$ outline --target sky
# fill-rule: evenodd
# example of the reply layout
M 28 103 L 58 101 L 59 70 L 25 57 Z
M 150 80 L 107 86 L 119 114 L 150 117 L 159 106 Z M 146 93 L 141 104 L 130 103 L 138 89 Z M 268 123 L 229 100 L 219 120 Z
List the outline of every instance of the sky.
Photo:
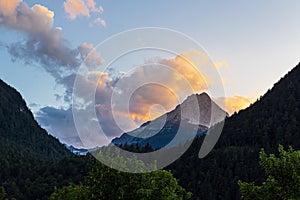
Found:
M 63 1 L 7 0 L 0 0 L 0 57 L 1 63 L 0 78 L 20 91 L 39 123 L 62 142 L 80 147 L 82 143 L 76 132 L 73 121 L 72 108 L 72 93 L 74 76 L 83 62 L 88 66 L 101 65 L 104 61 L 103 57 L 105 49 L 100 48 L 93 52 L 96 46 L 114 35 L 132 29 L 146 27 L 158 27 L 170 29 L 183 33 L 198 42 L 212 61 L 221 77 L 224 89 L 224 96 L 219 96 L 214 98 L 224 99 L 227 104 L 227 112 L 231 113 L 245 107 L 262 95 L 276 82 L 290 70 L 297 65 L 300 59 L 300 14 L 298 10 L 300 6 L 300 2 L 296 0 L 286 1 L 272 0 L 256 1 L 200 1 L 196 0 L 186 1 L 173 0 L 159 1 L 147 1 L 67 0 Z M 160 86 L 141 90 L 130 100 L 133 105 L 130 116 L 124 115 L 123 111 L 115 112 L 121 124 L 128 125 L 121 130 L 117 130 L 111 126 L 113 122 L 112 115 L 105 114 L 110 107 L 107 97 L 113 92 L 106 86 L 114 84 L 120 74 L 113 77 L 108 73 L 95 74 L 91 76 L 102 79 L 103 84 L 96 83 L 99 98 L 95 101 L 98 115 L 106 131 L 110 132 L 108 139 L 119 135 L 124 130 L 133 129 L 143 122 L 157 116 L 160 112 L 156 112 L 153 106 L 159 104 L 163 105 L 163 110 L 170 110 L 178 102 L 172 92 Z M 160 53 L 156 59 L 157 63 L 170 65 L 172 69 L 178 70 L 193 86 L 197 85 L 194 79 L 186 78 L 196 73 L 189 70 L 189 64 L 183 63 L 178 55 L 170 55 Z M 150 55 L 155 57 L 155 53 L 150 52 L 126 57 L 118 62 L 124 71 L 134 65 L 147 63 Z M 150 76 L 154 73 L 150 71 L 134 72 L 125 79 L 124 85 L 129 88 Z M 194 53 L 183 50 L 182 55 L 189 57 Z M 99 138 L 99 145 L 105 144 L 105 139 Z M 135 123 L 127 123 L 128 118 Z M 205 88 L 201 87 L 195 90 L 200 91 Z M 185 66 L 184 70 L 180 71 L 181 66 Z M 162 72 L 157 77 L 164 77 Z M 177 74 L 171 73 L 173 79 Z M 88 83 L 94 86 L 95 82 Z M 148 102 L 151 97 L 152 103 Z

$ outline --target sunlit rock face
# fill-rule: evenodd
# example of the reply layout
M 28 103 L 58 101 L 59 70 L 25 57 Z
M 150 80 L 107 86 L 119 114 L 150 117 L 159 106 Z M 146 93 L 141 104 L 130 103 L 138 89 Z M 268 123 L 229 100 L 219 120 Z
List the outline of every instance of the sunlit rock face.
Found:
M 215 103 L 211 99 L 208 94 L 204 93 L 201 94 L 194 94 L 188 97 L 183 103 L 179 105 L 173 110 L 167 113 L 166 113 L 152 121 L 149 121 L 145 123 L 138 128 L 130 132 L 124 134 L 119 137 L 112 140 L 112 143 L 116 145 L 126 145 L 139 144 L 140 146 L 144 146 L 148 143 L 152 148 L 157 149 L 163 147 L 169 143 L 175 136 L 179 130 L 184 133 L 183 136 L 178 138 L 174 144 L 175 145 L 183 145 L 187 141 L 193 139 L 197 135 L 202 135 L 206 133 L 209 127 L 223 120 L 228 114 L 223 110 Z

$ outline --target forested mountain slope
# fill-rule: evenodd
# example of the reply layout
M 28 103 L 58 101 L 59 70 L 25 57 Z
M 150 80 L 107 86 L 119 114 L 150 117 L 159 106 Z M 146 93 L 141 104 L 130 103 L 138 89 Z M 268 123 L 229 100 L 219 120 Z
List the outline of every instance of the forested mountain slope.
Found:
M 87 166 L 82 158 L 75 157 L 66 147 L 39 126 L 21 96 L 16 90 L 0 80 L 0 186 L 3 186 L 9 198 L 24 199 L 47 199 L 50 194 L 54 191 L 54 187 L 60 187 L 74 182 L 76 183 L 82 180 L 82 178 L 87 172 Z
M 180 179 L 180 184 L 193 193 L 195 198 L 206 199 L 239 199 L 240 195 L 237 180 L 262 182 L 263 176 L 258 164 L 258 153 L 261 148 L 265 148 L 266 152 L 271 153 L 276 152 L 279 143 L 285 146 L 291 145 L 296 149 L 300 149 L 300 65 L 298 65 L 282 79 L 270 90 L 256 102 L 248 108 L 226 119 L 225 125 L 218 143 L 210 154 L 203 159 L 198 159 L 198 153 L 204 137 L 200 137 L 195 140 L 189 150 L 178 160 L 167 168 L 172 170 L 176 177 Z

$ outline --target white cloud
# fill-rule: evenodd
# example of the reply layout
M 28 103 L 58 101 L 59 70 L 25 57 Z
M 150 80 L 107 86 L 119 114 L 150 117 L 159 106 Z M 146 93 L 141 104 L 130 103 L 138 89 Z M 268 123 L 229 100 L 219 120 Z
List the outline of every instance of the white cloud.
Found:
M 102 25 L 100 26 L 106 27 L 106 23 L 105 20 L 104 20 L 101 18 L 97 18 L 89 25 L 91 26 L 98 25 Z

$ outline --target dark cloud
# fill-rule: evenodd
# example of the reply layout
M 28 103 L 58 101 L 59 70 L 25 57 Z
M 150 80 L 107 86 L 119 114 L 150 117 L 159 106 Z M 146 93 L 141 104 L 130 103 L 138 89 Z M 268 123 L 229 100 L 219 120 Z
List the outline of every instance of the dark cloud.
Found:
M 101 104 L 97 104 L 99 105 L 96 105 L 96 112 L 99 122 L 99 123 L 104 134 L 110 138 L 120 136 L 123 132 L 116 123 L 113 116 L 112 109 L 110 105 Z
M 78 147 L 91 148 L 97 146 L 106 145 L 105 139 L 101 140 L 95 140 L 91 137 L 86 139 L 85 136 L 89 136 L 94 134 L 88 133 L 89 132 L 94 132 L 94 130 L 88 128 L 86 133 L 79 136 L 75 126 L 73 116 L 72 109 L 70 108 L 67 109 L 50 107 L 47 106 L 40 109 L 35 115 L 35 117 L 39 124 L 46 129 L 49 133 L 55 137 L 59 138 L 61 142 L 66 144 L 71 145 Z M 104 109 L 104 105 L 101 109 L 101 114 L 97 113 L 99 117 L 99 122 L 101 127 L 107 138 L 111 139 L 117 136 L 119 136 L 122 132 L 115 123 L 111 113 L 111 109 Z M 82 144 L 82 139 L 90 145 Z
M 40 105 L 36 103 L 31 103 L 30 102 L 29 107 L 39 107 Z
M 22 42 L 18 42 L 11 44 L 7 45 L 8 51 L 12 57 L 14 61 L 18 60 L 22 60 L 26 65 L 30 64 L 34 62 L 40 63 L 46 71 L 52 75 L 56 80 L 61 80 L 66 73 L 71 73 L 76 70 L 76 69 L 80 64 L 80 60 L 77 58 L 78 52 L 76 49 L 70 49 L 67 45 L 63 45 L 61 39 L 57 39 L 55 42 L 54 39 L 47 35 L 39 37 L 31 37 L 27 40 Z
M 55 108 L 51 107 L 44 107 L 39 110 L 36 114 L 36 119 L 40 124 L 42 126 L 47 129 L 48 132 L 52 135 L 58 138 L 63 143 L 65 143 L 69 145 L 71 144 L 78 147 L 82 147 L 83 146 L 79 137 L 77 133 L 73 119 L 72 111 L 71 108 L 67 109 L 60 108 L 60 109 Z

